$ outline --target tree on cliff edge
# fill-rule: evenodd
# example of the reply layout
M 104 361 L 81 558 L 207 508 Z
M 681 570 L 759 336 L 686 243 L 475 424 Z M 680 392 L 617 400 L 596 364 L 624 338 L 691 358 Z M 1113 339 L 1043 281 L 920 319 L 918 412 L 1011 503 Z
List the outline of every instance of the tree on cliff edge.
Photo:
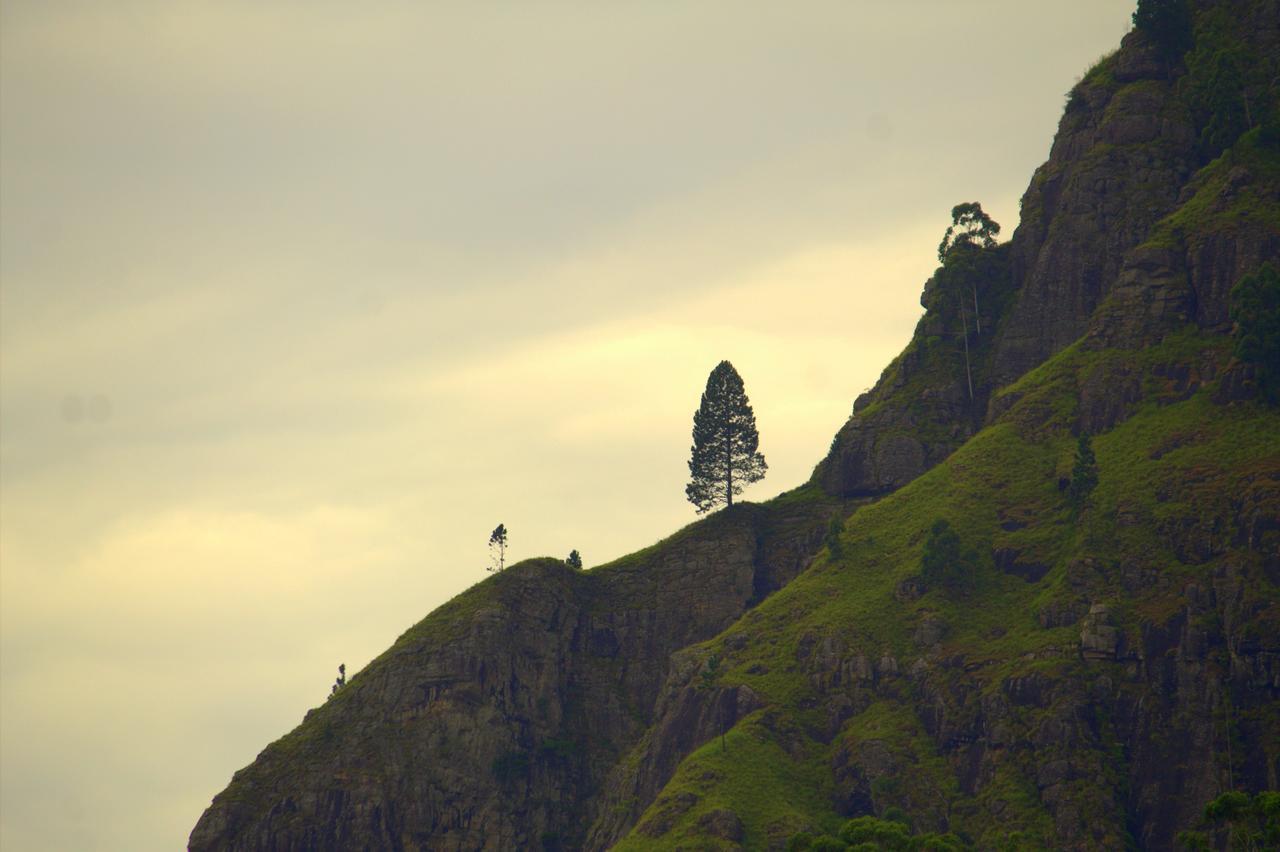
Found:
M 1147 35 L 1156 46 L 1165 62 L 1170 65 L 1178 61 L 1194 43 L 1192 11 L 1188 0 L 1138 0 L 1136 9 L 1132 15 L 1135 28 Z
M 967 382 L 970 400 L 974 398 L 972 375 L 969 352 L 969 338 L 964 289 L 972 295 L 975 332 L 981 335 L 981 323 L 978 298 L 979 275 L 974 261 L 977 252 L 995 248 L 1002 227 L 983 211 L 979 202 L 969 202 L 954 206 L 951 211 L 952 223 L 947 229 L 938 249 L 938 257 L 943 266 L 937 275 L 939 282 L 945 285 L 945 289 L 957 291 L 955 300 L 962 322 L 963 348 Z
M 698 411 L 694 413 L 693 444 L 688 464 L 692 479 L 685 489 L 688 500 L 696 506 L 700 515 L 720 503 L 731 506 L 734 495 L 739 494 L 745 485 L 762 479 L 767 469 L 765 458 L 758 450 L 759 439 L 753 411 L 746 396 L 743 381 L 730 362 L 726 360 L 717 365 L 710 375 Z
M 491 564 L 488 570 L 492 572 L 501 572 L 505 567 L 505 552 L 508 542 L 508 534 L 504 524 L 500 523 L 492 532 L 489 541 Z

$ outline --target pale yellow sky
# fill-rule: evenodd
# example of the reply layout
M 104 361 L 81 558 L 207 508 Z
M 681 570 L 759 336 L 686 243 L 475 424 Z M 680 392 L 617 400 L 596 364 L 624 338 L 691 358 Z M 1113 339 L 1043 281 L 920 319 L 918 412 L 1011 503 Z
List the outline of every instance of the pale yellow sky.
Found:
M 0 13 L 0 848 L 172 850 L 232 773 L 324 699 L 339 661 L 355 671 L 433 607 L 485 576 L 487 534 L 500 521 L 511 531 L 513 558 L 581 551 L 589 567 L 648 544 L 695 518 L 684 496 L 692 414 L 710 368 L 726 357 L 740 370 L 756 411 L 770 475 L 744 496 L 761 500 L 803 482 L 863 390 L 909 338 L 951 204 L 978 199 L 1012 234 L 1019 195 L 1048 148 L 1067 87 L 1126 31 L 1131 3 L 899 2 L 776 4 L 197 2 L 5 2 Z

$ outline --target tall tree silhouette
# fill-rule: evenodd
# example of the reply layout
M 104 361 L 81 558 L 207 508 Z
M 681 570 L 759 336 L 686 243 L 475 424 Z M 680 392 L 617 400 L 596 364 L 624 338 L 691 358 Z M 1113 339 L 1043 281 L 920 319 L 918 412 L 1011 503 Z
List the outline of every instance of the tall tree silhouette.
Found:
M 731 507 L 735 495 L 741 493 L 744 486 L 763 478 L 767 469 L 765 458 L 758 450 L 759 437 L 754 416 L 741 377 L 728 360 L 719 363 L 709 376 L 699 409 L 694 415 L 692 455 L 688 463 L 692 479 L 685 489 L 687 497 L 701 515 L 721 503 Z
M 508 534 L 504 524 L 500 523 L 492 532 L 489 541 L 491 564 L 488 570 L 492 572 L 499 572 L 505 569 L 505 553 L 508 542 Z

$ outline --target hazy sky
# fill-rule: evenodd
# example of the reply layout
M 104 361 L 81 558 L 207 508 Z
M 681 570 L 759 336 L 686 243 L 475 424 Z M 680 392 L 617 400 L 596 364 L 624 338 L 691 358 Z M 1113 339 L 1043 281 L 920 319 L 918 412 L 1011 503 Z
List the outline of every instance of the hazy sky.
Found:
M 5 1 L 0 10 L 0 838 L 3 849 L 179 849 L 209 799 L 264 746 L 324 699 L 339 661 L 355 671 L 433 607 L 485 576 L 489 530 L 505 522 L 514 558 L 580 550 L 589 567 L 650 543 L 695 517 L 683 494 L 693 412 L 710 368 L 726 357 L 738 367 L 755 407 L 770 475 L 745 495 L 760 500 L 803 482 L 860 393 L 909 338 L 951 205 L 976 199 L 1012 233 L 1019 195 L 1046 152 L 1068 87 L 1126 32 L 1131 2 L 576 3 Z

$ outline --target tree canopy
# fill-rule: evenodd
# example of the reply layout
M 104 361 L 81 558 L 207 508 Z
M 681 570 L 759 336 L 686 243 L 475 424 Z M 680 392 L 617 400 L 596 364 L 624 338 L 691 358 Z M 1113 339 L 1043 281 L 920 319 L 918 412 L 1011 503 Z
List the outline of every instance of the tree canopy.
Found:
M 962 589 L 970 585 L 978 569 L 979 558 L 975 549 L 963 546 L 960 536 L 947 520 L 939 518 L 933 524 L 928 532 L 921 559 L 921 575 L 926 584 L 933 585 L 938 584 L 951 589 Z
M 718 363 L 709 376 L 699 409 L 694 414 L 692 455 L 688 463 L 691 479 L 686 488 L 687 498 L 701 515 L 721 503 L 731 507 L 735 495 L 740 494 L 744 486 L 763 478 L 767 469 L 765 458 L 758 450 L 759 437 L 754 416 L 740 376 L 728 360 Z
M 955 205 L 951 210 L 952 224 L 947 228 L 938 250 L 938 259 L 945 265 L 954 250 L 969 248 L 994 248 L 1001 229 L 1000 225 L 984 212 L 979 202 L 969 202 Z
M 1241 361 L 1255 365 L 1258 373 L 1259 388 L 1264 399 L 1272 404 L 1280 403 L 1280 272 L 1270 263 L 1266 263 L 1254 273 L 1243 277 L 1231 291 L 1231 318 L 1235 324 L 1236 343 L 1233 352 Z
M 489 570 L 493 572 L 501 572 L 505 566 L 505 552 L 508 542 L 508 534 L 504 524 L 500 523 L 492 532 L 489 541 L 491 560 Z
M 1095 455 L 1091 443 L 1091 436 L 1087 433 L 1081 433 L 1078 438 L 1075 458 L 1068 491 L 1068 499 L 1074 509 L 1078 510 L 1083 507 L 1098 482 L 1098 472 Z
M 1146 34 L 1159 49 L 1165 61 L 1171 64 L 1181 58 L 1194 42 L 1192 26 L 1192 13 L 1188 0 L 1138 0 L 1132 19 L 1136 29 Z

